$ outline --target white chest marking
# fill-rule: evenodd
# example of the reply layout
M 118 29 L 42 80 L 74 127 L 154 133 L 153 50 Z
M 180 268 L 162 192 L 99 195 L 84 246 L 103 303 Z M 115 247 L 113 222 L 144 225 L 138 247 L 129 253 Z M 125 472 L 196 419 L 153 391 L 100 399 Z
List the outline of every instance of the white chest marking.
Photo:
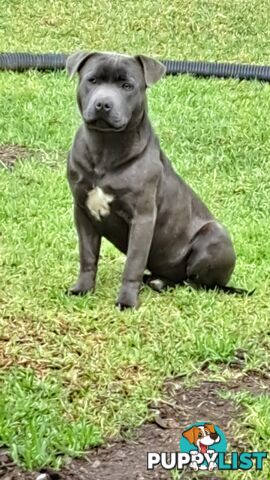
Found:
M 101 217 L 107 216 L 110 212 L 110 208 L 109 204 L 113 201 L 113 195 L 102 192 L 104 191 L 99 187 L 95 187 L 94 189 L 89 191 L 88 196 L 86 201 L 86 205 L 88 208 L 90 212 L 97 220 L 101 220 Z

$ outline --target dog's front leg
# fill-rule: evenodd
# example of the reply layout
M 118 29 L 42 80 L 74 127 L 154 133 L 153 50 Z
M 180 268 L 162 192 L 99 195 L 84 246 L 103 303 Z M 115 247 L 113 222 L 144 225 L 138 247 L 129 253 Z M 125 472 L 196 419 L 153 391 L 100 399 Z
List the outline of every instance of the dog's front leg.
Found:
M 70 288 L 69 293 L 75 295 L 82 295 L 90 291 L 93 291 L 95 287 L 95 282 L 101 241 L 101 237 L 94 228 L 90 219 L 82 208 L 75 204 L 74 209 L 74 217 L 79 241 L 80 263 L 80 270 L 77 282 L 74 286 Z
M 138 304 L 138 295 L 144 271 L 146 267 L 153 236 L 156 219 L 156 215 L 155 194 L 150 201 L 148 191 L 148 198 L 144 199 L 142 195 L 140 198 L 140 205 L 137 205 L 136 212 L 132 221 L 130 228 L 127 255 L 127 257 L 122 279 L 122 284 L 116 305 L 121 309 L 136 307 Z

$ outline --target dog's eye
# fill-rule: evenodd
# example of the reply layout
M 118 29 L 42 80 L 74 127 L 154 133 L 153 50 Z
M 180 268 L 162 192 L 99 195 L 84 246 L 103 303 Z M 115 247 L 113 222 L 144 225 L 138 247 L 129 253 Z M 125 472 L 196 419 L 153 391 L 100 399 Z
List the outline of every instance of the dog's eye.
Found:
M 88 80 L 88 82 L 92 84 L 96 84 L 97 82 L 96 78 L 94 77 L 90 77 Z
M 198 438 L 202 438 L 202 433 L 198 433 Z
M 133 85 L 127 82 L 125 82 L 122 84 L 122 88 L 125 90 L 132 90 L 133 86 Z

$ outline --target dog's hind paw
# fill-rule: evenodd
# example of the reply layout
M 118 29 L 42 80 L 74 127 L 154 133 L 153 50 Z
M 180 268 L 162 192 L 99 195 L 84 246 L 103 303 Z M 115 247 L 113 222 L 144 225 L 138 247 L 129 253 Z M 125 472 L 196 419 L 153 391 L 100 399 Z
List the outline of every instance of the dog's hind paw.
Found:
M 166 289 L 167 285 L 163 280 L 157 278 L 149 281 L 148 285 L 154 290 L 160 293 L 164 290 Z
M 173 288 L 175 285 L 173 283 L 158 277 L 147 274 L 144 274 L 143 279 L 143 283 L 150 287 L 151 288 L 155 291 L 159 293 L 161 293 L 169 288 Z

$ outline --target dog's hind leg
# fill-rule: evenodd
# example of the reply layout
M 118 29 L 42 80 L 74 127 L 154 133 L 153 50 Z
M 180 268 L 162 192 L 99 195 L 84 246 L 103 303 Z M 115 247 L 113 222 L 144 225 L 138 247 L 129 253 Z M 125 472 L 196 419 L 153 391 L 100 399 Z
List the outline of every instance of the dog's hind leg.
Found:
M 187 261 L 187 281 L 199 286 L 210 289 L 217 287 L 225 287 L 231 276 L 234 269 L 236 258 L 233 246 L 229 235 L 223 226 L 217 222 L 211 221 L 204 225 L 196 234 L 192 242 L 192 246 Z

